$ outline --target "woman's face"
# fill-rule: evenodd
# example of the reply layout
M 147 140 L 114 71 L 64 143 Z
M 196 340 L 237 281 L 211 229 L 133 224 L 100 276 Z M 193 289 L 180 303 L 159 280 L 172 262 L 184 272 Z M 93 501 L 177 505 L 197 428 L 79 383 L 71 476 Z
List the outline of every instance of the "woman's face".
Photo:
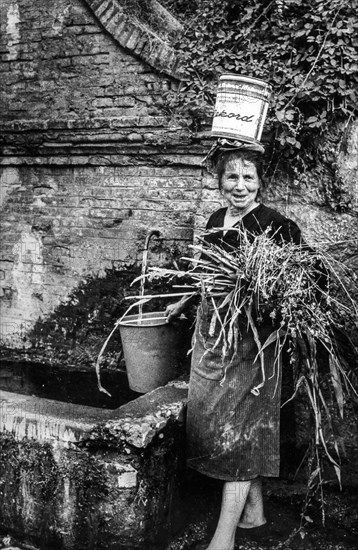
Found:
M 241 159 L 232 159 L 227 164 L 224 171 L 221 182 L 221 191 L 228 204 L 229 208 L 234 211 L 242 211 L 248 209 L 255 201 L 260 185 L 259 178 L 257 172 L 256 167 L 252 162 Z

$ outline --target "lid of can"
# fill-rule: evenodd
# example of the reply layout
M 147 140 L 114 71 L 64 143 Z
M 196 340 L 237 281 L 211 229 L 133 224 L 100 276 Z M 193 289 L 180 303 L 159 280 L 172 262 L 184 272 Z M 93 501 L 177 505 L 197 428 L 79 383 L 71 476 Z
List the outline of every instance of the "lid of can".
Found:
M 224 73 L 219 76 L 219 81 L 234 81 L 241 82 L 249 84 L 254 84 L 262 86 L 264 86 L 271 89 L 271 87 L 269 83 L 263 80 L 247 76 L 243 76 L 232 73 Z

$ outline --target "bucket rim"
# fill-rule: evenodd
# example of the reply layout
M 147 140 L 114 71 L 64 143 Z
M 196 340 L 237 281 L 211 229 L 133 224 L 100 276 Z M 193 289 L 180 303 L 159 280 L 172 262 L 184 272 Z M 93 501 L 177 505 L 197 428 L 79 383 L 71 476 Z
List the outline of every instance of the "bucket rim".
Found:
M 144 313 L 140 316 L 143 321 L 151 319 L 151 324 L 138 324 L 139 314 L 135 314 L 127 315 L 118 322 L 119 326 L 128 326 L 140 328 L 149 328 L 155 326 L 168 325 L 166 316 L 164 311 L 158 311 L 154 312 Z
M 219 81 L 224 80 L 230 80 L 246 82 L 246 83 L 263 85 L 266 87 L 271 88 L 271 85 L 266 81 L 260 79 L 254 78 L 256 77 L 243 76 L 232 73 L 224 73 L 219 76 Z

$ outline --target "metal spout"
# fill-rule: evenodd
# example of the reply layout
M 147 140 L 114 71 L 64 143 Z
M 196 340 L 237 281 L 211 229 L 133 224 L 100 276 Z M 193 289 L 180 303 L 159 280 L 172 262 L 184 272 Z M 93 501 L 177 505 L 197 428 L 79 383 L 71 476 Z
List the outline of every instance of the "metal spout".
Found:
M 149 247 L 149 243 L 151 238 L 154 236 L 158 238 L 160 237 L 160 231 L 155 229 L 150 231 L 149 231 L 146 237 L 144 246 L 144 250 L 147 251 Z

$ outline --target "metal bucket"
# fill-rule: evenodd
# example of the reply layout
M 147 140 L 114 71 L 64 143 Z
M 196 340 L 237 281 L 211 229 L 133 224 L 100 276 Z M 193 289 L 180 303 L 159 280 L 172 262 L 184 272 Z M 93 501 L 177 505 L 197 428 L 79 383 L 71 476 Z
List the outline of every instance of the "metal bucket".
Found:
M 254 143 L 260 141 L 269 103 L 269 99 L 272 91 L 270 85 L 263 81 L 258 79 L 231 74 L 224 74 L 220 76 L 219 81 L 212 128 L 212 136 L 221 137 Z
M 182 337 L 177 325 L 165 323 L 165 312 L 143 313 L 139 322 L 139 314 L 126 316 L 120 321 L 119 326 L 128 378 L 129 387 L 136 392 L 145 393 L 165 384 L 176 377 L 179 365 Z

